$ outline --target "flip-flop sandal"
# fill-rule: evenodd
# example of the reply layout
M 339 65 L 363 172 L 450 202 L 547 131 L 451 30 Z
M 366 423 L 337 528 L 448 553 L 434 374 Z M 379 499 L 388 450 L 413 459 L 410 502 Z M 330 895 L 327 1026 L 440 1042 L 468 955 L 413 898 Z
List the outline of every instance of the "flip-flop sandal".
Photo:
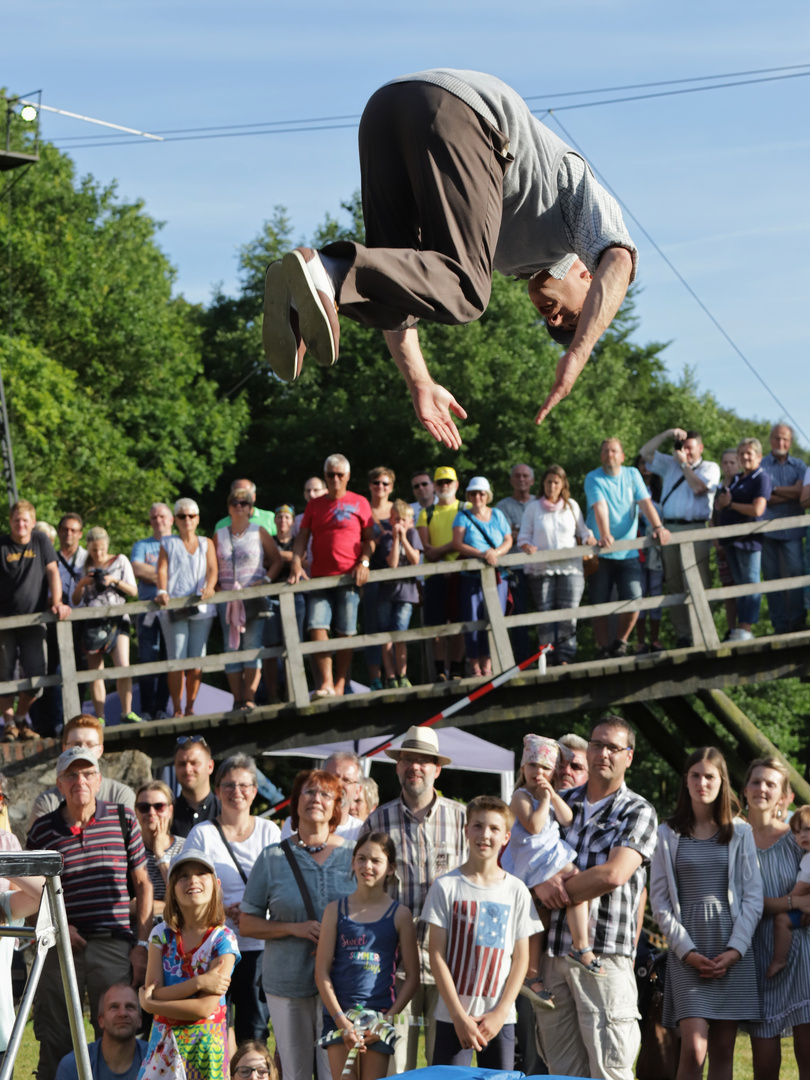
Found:
M 556 1008 L 554 996 L 551 992 L 544 989 L 540 991 L 535 991 L 532 987 L 533 984 L 542 984 L 541 980 L 537 978 L 527 978 L 521 985 L 519 989 L 519 994 L 524 996 L 536 1007 L 547 1010 L 553 1010 Z
M 324 273 L 318 254 L 312 249 L 303 247 L 294 250 L 285 255 L 282 260 L 283 279 L 288 294 L 297 311 L 301 338 L 318 364 L 323 367 L 331 367 L 338 360 L 340 328 L 335 303 L 327 293 L 317 285 L 307 265 L 312 264 L 315 277 Z
M 587 965 L 581 958 L 585 953 L 593 951 L 590 949 L 573 949 L 567 954 L 567 958 L 571 963 L 579 966 L 587 972 L 592 975 L 600 977 L 606 977 L 606 973 L 601 967 L 601 962 L 595 958 Z
M 265 279 L 264 310 L 262 329 L 262 338 L 265 355 L 275 374 L 285 382 L 293 382 L 301 373 L 306 346 L 301 337 L 297 312 L 291 308 L 291 292 L 280 260 L 268 266 Z

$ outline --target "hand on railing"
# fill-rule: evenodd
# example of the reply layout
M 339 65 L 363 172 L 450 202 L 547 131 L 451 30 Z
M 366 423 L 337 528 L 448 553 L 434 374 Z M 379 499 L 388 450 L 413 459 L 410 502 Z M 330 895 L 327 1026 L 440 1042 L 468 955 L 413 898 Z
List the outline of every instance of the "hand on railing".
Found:
M 68 605 L 61 602 L 51 606 L 51 610 L 57 617 L 61 621 L 63 621 L 69 617 L 71 609 Z
M 301 580 L 305 580 L 307 576 L 303 568 L 300 556 L 294 554 L 289 575 L 287 579 L 288 584 L 295 585 Z

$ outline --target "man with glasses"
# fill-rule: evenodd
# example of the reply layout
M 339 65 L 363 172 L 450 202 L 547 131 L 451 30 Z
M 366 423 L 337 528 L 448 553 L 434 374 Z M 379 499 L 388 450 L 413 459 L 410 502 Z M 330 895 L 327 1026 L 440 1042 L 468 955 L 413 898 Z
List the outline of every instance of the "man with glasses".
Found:
M 395 843 L 397 854 L 396 872 L 387 885 L 388 893 L 410 909 L 416 923 L 420 955 L 421 985 L 401 1015 L 406 1020 L 424 1018 L 426 1061 L 431 1064 L 435 1039 L 434 1014 L 439 995 L 430 968 L 426 925 L 420 919 L 430 884 L 440 875 L 457 868 L 467 858 L 467 845 L 464 831 L 466 816 L 464 805 L 439 795 L 434 787 L 443 766 L 451 764 L 451 759 L 440 754 L 438 734 L 431 728 L 412 726 L 399 747 L 386 750 L 386 755 L 396 761 L 396 771 L 401 787 L 400 797 L 375 809 L 365 821 L 364 832 L 386 832 Z M 408 1025 L 395 1045 L 390 1076 L 416 1068 L 420 1026 Z
M 588 741 L 575 734 L 569 733 L 560 738 L 558 742 L 567 752 L 558 770 L 558 790 L 566 790 L 580 786 L 587 782 L 589 775 L 587 757 Z
M 82 575 L 81 571 L 87 559 L 87 550 L 81 546 L 83 527 L 83 520 L 78 513 L 67 513 L 62 516 L 57 526 L 57 534 L 61 545 L 57 553 L 57 567 L 62 583 L 64 602 L 72 608 L 72 595 Z
M 307 504 L 299 532 L 294 542 L 289 584 L 295 584 L 304 577 L 303 562 L 309 540 L 312 536 L 312 560 L 310 574 L 312 578 L 351 574 L 355 584 L 307 593 L 307 627 L 312 641 L 328 641 L 330 627 L 338 639 L 356 635 L 360 589 L 368 579 L 370 560 L 374 550 L 374 523 L 370 504 L 364 496 L 348 491 L 351 466 L 343 454 L 332 454 L 325 460 L 324 469 L 327 492 L 325 496 L 313 499 Z M 312 693 L 315 698 L 343 695 L 352 657 L 351 648 L 342 648 L 335 651 L 334 669 L 331 655 L 325 652 L 313 654 L 319 684 Z
M 175 745 L 174 767 L 177 780 L 181 790 L 175 799 L 172 831 L 177 836 L 186 837 L 193 826 L 203 821 L 214 820 L 221 812 L 221 803 L 212 790 L 210 780 L 214 768 L 213 755 L 203 735 L 179 736 Z
M 98 1039 L 103 1033 L 98 1021 L 101 992 L 115 982 L 141 986 L 146 972 L 148 934 L 151 928 L 153 892 L 146 868 L 146 857 L 140 829 L 131 809 L 100 801 L 98 797 L 101 781 L 96 753 L 76 746 L 63 752 L 57 760 L 57 787 L 65 800 L 58 808 L 34 822 L 27 839 L 27 850 L 55 850 L 63 857 L 62 886 L 80 997 L 87 993 Z M 34 1032 L 40 1044 L 37 1080 L 53 1080 L 60 1061 L 70 1051 L 72 1043 L 57 950 L 49 950 L 34 1002 Z M 130 901 L 128 877 L 135 894 L 134 936 L 130 926 Z
M 130 985 L 118 983 L 108 987 L 103 993 L 99 1004 L 98 1025 L 102 1032 L 101 1038 L 88 1044 L 88 1052 L 93 1080 L 136 1080 L 148 1048 L 148 1043 L 135 1037 L 141 1025 L 141 1011 L 137 993 Z M 79 1080 L 74 1051 L 63 1058 L 57 1069 L 56 1080 Z
M 103 734 L 104 730 L 103 722 L 93 715 L 83 714 L 70 719 L 63 729 L 61 747 L 63 752 L 77 746 L 92 753 L 99 762 L 104 752 Z M 108 803 L 120 804 L 134 810 L 135 804 L 135 792 L 127 785 L 111 778 L 102 776 L 99 792 L 99 799 Z M 34 821 L 57 808 L 64 801 L 57 786 L 53 786 L 40 793 L 35 800 L 28 821 L 28 830 L 33 825 Z
M 449 466 L 441 466 L 434 471 L 434 483 L 438 493 L 438 504 L 422 509 L 416 522 L 426 562 L 455 561 L 459 555 L 453 548 L 453 523 L 459 510 L 471 508 L 469 503 L 461 503 L 456 496 L 459 484 L 455 469 Z M 458 596 L 458 575 L 454 573 L 430 576 L 424 582 L 423 624 L 430 627 L 457 621 L 459 617 Z M 439 637 L 432 639 L 437 682 L 463 678 L 464 634 L 456 634 L 451 638 Z M 449 651 L 449 671 L 446 665 Z
M 157 593 L 157 566 L 162 539 L 172 534 L 173 510 L 164 502 L 155 502 L 150 506 L 149 519 L 152 530 L 152 536 L 134 542 L 130 558 L 138 586 L 138 600 L 155 600 Z M 140 715 L 143 720 L 165 719 L 169 694 L 167 678 L 164 673 L 137 676 L 140 693 Z M 138 662 L 144 663 L 165 660 L 167 655 L 157 611 L 150 611 L 137 615 Z
M 525 463 L 516 463 L 510 471 L 510 483 L 513 494 L 502 499 L 495 505 L 504 515 L 509 523 L 512 532 L 513 542 L 517 551 L 517 541 L 526 507 L 534 498 L 531 490 L 535 481 L 535 475 L 531 466 Z M 513 614 L 524 614 L 529 610 L 528 599 L 528 586 L 524 570 L 520 567 L 511 567 L 502 573 L 508 580 L 513 600 Z M 517 627 L 510 631 L 513 642 L 515 661 L 520 662 L 528 658 L 530 651 L 529 633 L 527 627 Z
M 540 900 L 552 913 L 543 976 L 545 987 L 555 996 L 554 1012 L 536 1011 L 541 1053 L 552 1073 L 619 1080 L 632 1080 L 634 1061 L 640 1045 L 636 985 L 633 968 L 639 902 L 646 882 L 645 867 L 649 864 L 656 845 L 657 817 L 652 805 L 625 786 L 624 778 L 634 756 L 635 732 L 623 718 L 609 714 L 597 722 L 590 734 L 587 751 L 588 783 L 560 793 L 573 812 L 573 822 L 564 832 L 564 839 L 577 851 L 576 865 L 580 873 L 567 877 L 559 873 L 534 889 Z M 597 978 L 577 963 L 564 913 L 566 905 L 591 901 L 591 922 L 594 928 L 593 948 L 606 975 Z
M 435 490 L 435 485 L 428 472 L 423 470 L 412 473 L 411 484 L 415 500 L 409 504 L 414 511 L 415 519 L 417 519 L 422 510 L 438 504 L 438 496 Z

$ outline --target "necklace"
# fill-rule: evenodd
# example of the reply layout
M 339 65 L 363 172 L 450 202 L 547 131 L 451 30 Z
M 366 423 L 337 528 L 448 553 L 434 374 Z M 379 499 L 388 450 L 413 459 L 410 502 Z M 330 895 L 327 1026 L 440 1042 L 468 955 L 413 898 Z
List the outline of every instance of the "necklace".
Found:
M 326 848 L 328 844 L 328 838 L 323 844 L 309 845 L 297 834 L 296 843 L 310 854 L 315 854 L 320 852 Z

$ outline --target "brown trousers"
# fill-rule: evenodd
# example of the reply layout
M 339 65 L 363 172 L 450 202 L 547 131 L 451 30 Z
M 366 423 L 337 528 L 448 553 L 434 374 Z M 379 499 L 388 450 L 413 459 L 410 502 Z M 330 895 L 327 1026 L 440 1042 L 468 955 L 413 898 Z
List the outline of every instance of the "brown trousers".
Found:
M 362 115 L 359 132 L 362 199 L 366 231 L 366 246 L 341 240 L 324 247 L 324 253 L 351 263 L 338 297 L 341 313 L 362 324 L 380 329 L 403 330 L 421 319 L 447 324 L 467 323 L 480 317 L 489 302 L 493 259 L 501 222 L 503 177 L 507 164 L 507 138 L 452 93 L 427 83 L 413 82 L 384 86 L 371 97 Z

